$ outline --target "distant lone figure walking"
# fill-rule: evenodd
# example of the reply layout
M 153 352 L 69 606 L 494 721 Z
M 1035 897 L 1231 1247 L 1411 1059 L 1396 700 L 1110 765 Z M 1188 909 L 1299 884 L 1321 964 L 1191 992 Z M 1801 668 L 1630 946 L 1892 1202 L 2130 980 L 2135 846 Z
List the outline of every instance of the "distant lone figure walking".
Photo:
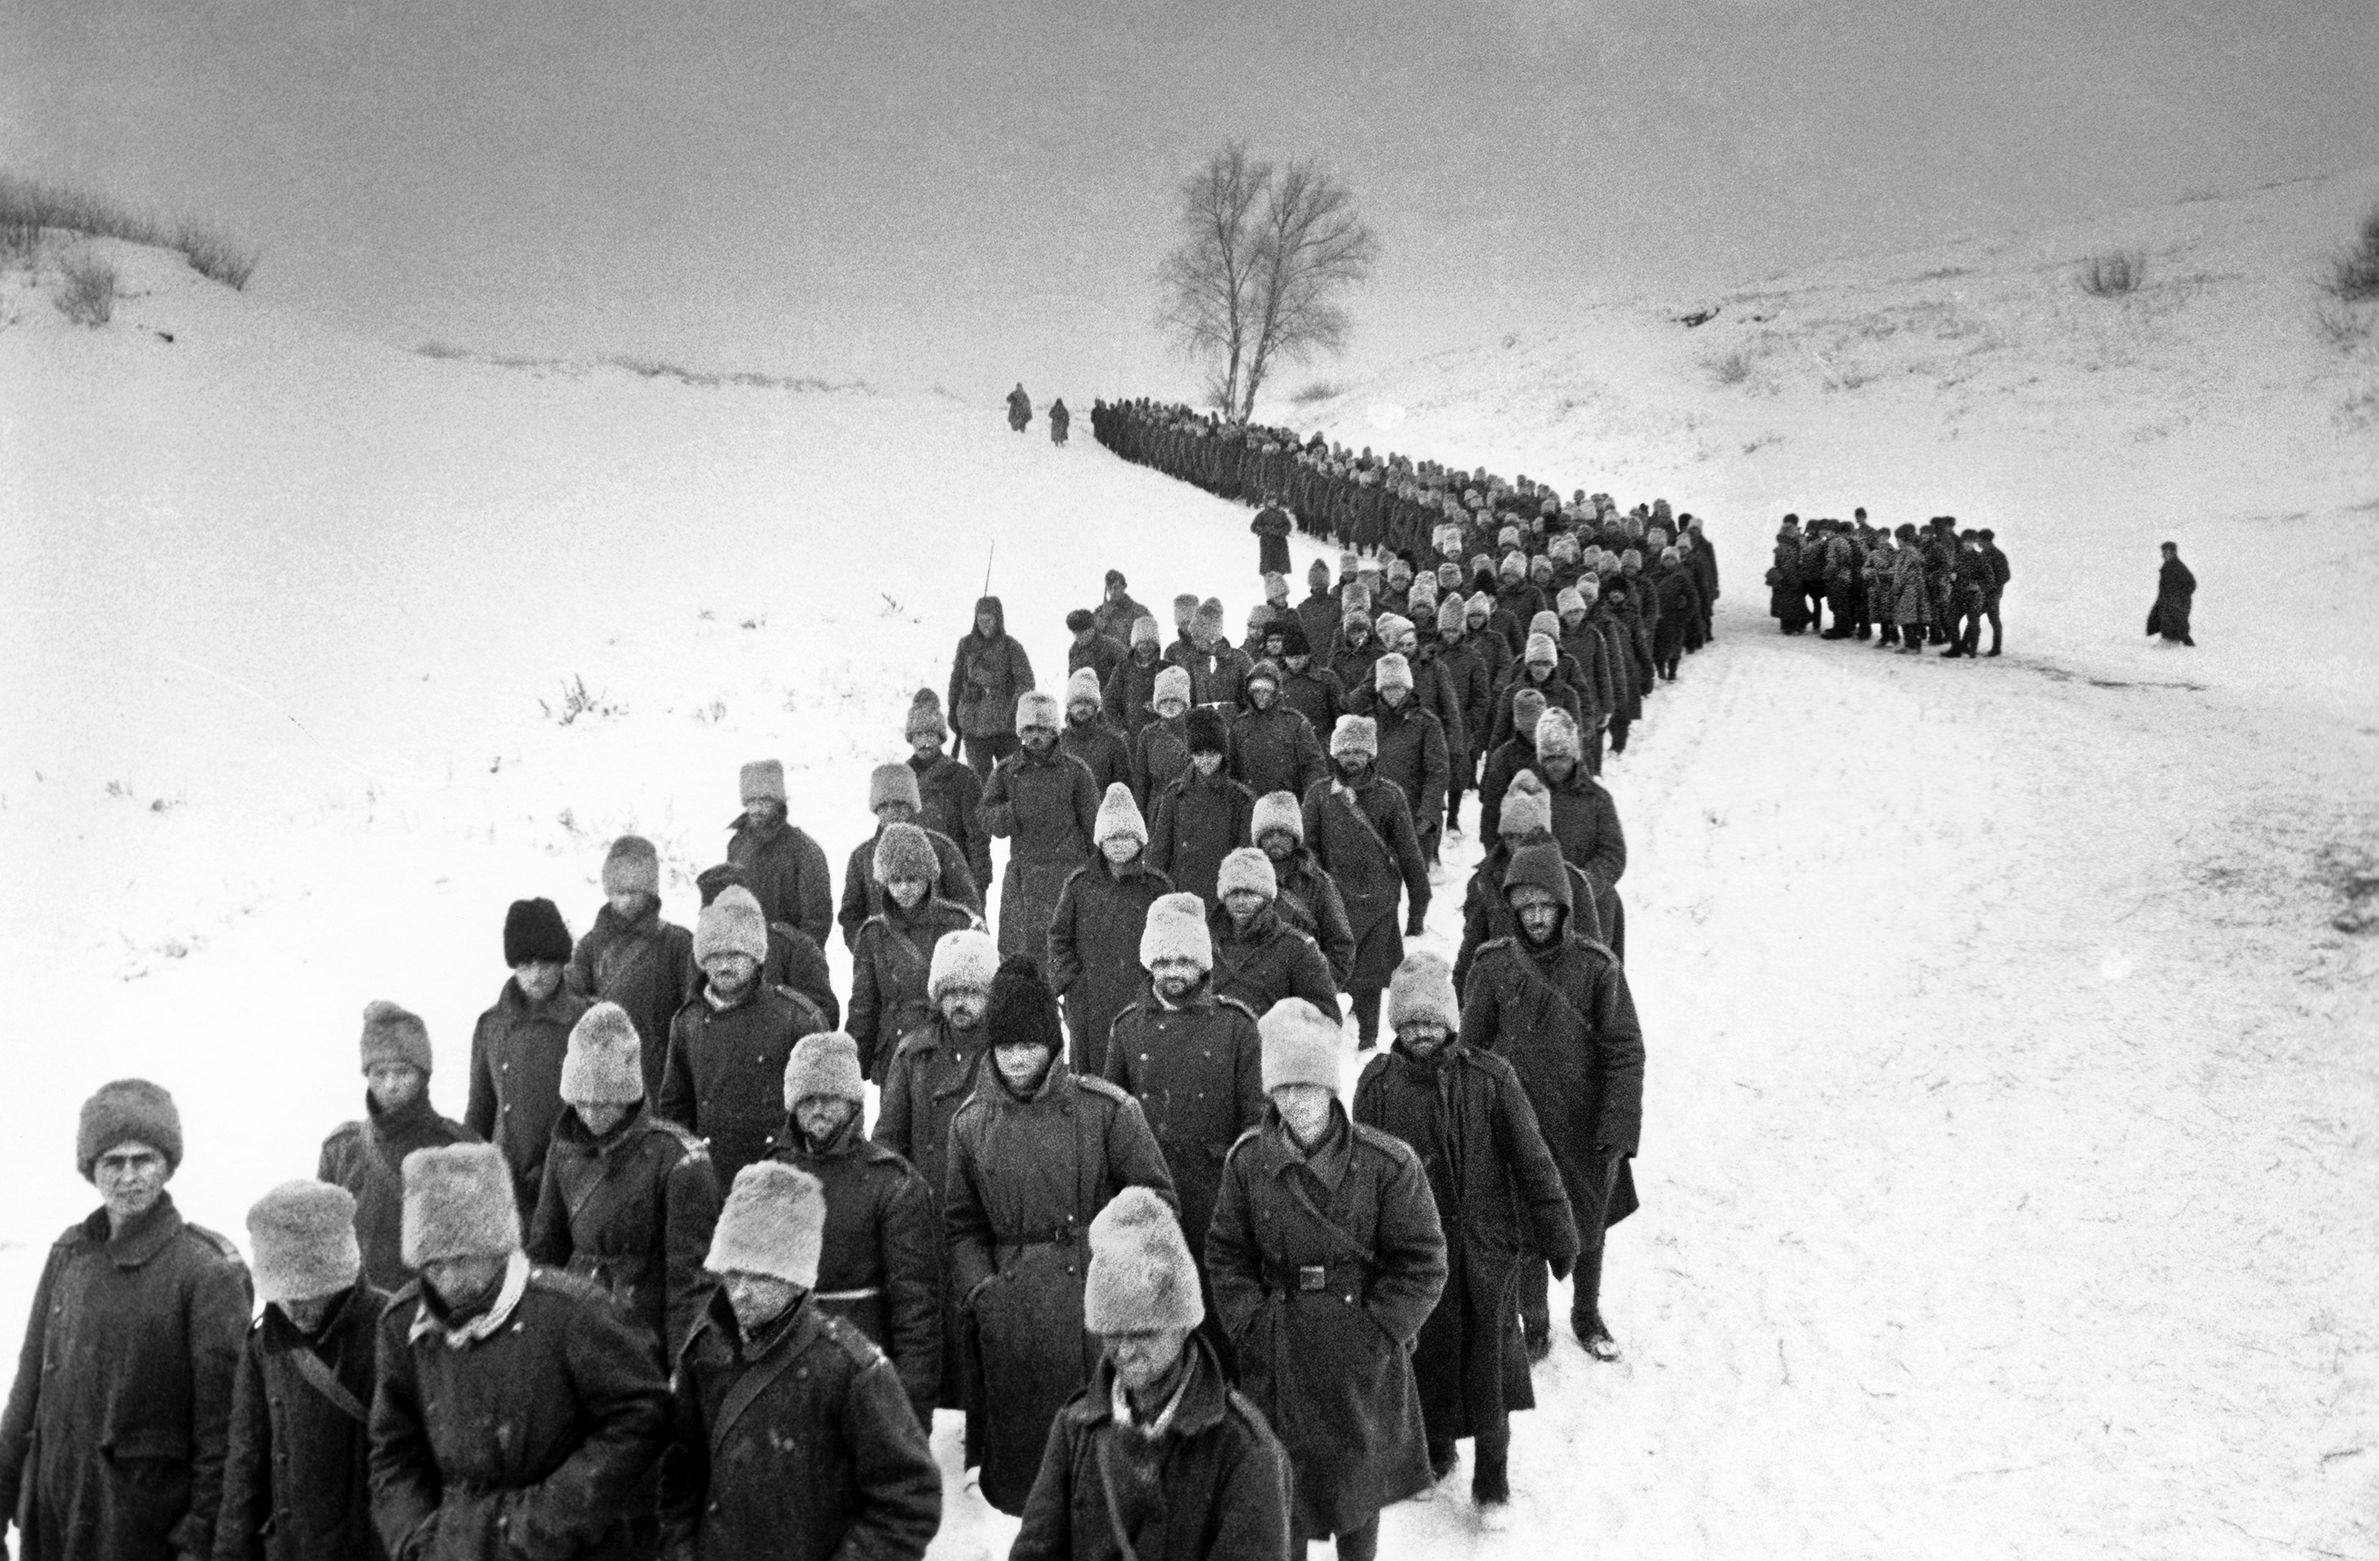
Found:
M 2168 541 L 2161 544 L 2162 557 L 2157 598 L 2147 618 L 2146 633 L 2160 636 L 2165 642 L 2194 647 L 2195 642 L 2191 634 L 2191 610 L 2196 583 L 2193 573 L 2179 560 L 2176 543 Z
M 1007 397 L 1008 419 L 1012 432 L 1023 433 L 1032 419 L 1032 402 L 1020 381 Z
M 1063 401 L 1061 397 L 1052 402 L 1048 410 L 1050 433 L 1053 444 L 1063 446 L 1067 441 L 1071 415 Z

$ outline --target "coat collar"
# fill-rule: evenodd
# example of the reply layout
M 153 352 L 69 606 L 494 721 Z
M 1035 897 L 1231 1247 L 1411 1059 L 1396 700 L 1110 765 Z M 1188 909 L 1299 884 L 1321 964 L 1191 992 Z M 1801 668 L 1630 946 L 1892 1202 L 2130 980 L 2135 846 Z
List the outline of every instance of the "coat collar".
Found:
M 1274 1175 L 1290 1174 L 1296 1166 L 1305 1166 L 1329 1189 L 1335 1193 L 1351 1161 L 1354 1135 L 1343 1102 L 1332 1099 L 1332 1123 L 1320 1147 L 1309 1155 L 1299 1146 L 1275 1107 L 1267 1104 L 1264 1134 L 1275 1160 Z
M 1183 1346 L 1191 1357 L 1189 1374 L 1160 1436 L 1193 1437 L 1209 1431 L 1223 1420 L 1228 1408 L 1228 1387 L 1210 1341 L 1201 1333 L 1193 1332 Z M 1088 1427 L 1116 1421 L 1115 1402 L 1117 1391 L 1112 1363 L 1102 1358 L 1094 1369 L 1090 1386 L 1066 1411 L 1077 1423 Z
M 506 1325 L 526 1291 L 531 1266 L 525 1253 L 516 1248 L 508 1257 L 504 1274 L 494 1301 L 483 1310 L 460 1323 L 452 1325 L 437 1309 L 425 1280 L 407 1343 L 418 1343 L 428 1337 L 439 1337 L 448 1348 L 459 1351 L 493 1336 Z
M 185 1227 L 169 1192 L 161 1192 L 154 1206 L 128 1224 L 121 1232 L 111 1233 L 106 1209 L 102 1206 L 83 1222 L 84 1237 L 106 1249 L 111 1262 L 119 1269 L 140 1268 L 162 1251 Z
M 278 1304 L 266 1304 L 259 1322 L 262 1348 L 269 1354 L 279 1354 L 300 1348 L 312 1348 L 331 1339 L 359 1308 L 369 1307 L 370 1302 L 360 1299 L 367 1291 L 361 1277 L 340 1295 L 327 1313 L 319 1333 L 310 1337 L 301 1331 Z

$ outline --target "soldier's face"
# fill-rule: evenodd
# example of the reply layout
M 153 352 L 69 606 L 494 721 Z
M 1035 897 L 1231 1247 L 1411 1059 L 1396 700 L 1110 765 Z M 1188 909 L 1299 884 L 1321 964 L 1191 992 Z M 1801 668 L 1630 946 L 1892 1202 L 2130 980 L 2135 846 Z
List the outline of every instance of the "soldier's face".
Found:
M 975 625 L 979 634 L 987 638 L 995 633 L 998 623 L 997 617 L 988 610 L 977 614 L 975 618 Z
M 1193 753 L 1190 759 L 1200 777 L 1212 778 L 1221 767 L 1224 755 L 1216 752 L 1207 751 Z
M 1110 835 L 1098 843 L 1106 860 L 1118 867 L 1127 865 L 1139 855 L 1142 849 L 1141 843 L 1131 835 L 1119 833 Z
M 1513 911 L 1522 929 L 1531 942 L 1542 944 L 1550 941 L 1559 926 L 1560 908 L 1556 900 L 1544 891 L 1530 886 L 1513 897 Z
M 535 961 L 513 967 L 513 978 L 525 998 L 534 1003 L 540 1003 L 550 998 L 561 985 L 564 967 L 559 962 Z
M 722 1288 L 740 1329 L 748 1335 L 783 1315 L 801 1296 L 803 1288 L 776 1276 L 734 1272 L 723 1276 Z
M 731 999 L 739 997 L 750 988 L 757 978 L 759 966 L 747 953 L 732 952 L 715 954 L 703 963 L 703 971 L 711 986 L 723 997 Z
M 955 987 L 945 989 L 938 1003 L 939 1012 L 955 1030 L 972 1031 L 981 1025 L 987 1008 L 988 994 L 984 989 L 975 987 Z
M 1246 925 L 1268 902 L 1263 895 L 1253 889 L 1235 889 L 1224 896 L 1225 909 L 1237 924 Z
M 506 1257 L 475 1255 L 434 1260 L 422 1266 L 423 1279 L 449 1309 L 466 1308 L 493 1294 L 508 1263 Z
M 1020 742 L 1025 749 L 1037 756 L 1046 755 L 1056 744 L 1057 734 L 1053 729 L 1036 726 L 1024 730 L 1020 735 Z
M 888 895 L 903 909 L 913 909 L 924 899 L 929 886 L 924 880 L 902 877 L 887 881 L 884 886 Z
M 1177 719 L 1185 713 L 1188 707 L 1185 701 L 1174 698 L 1165 698 L 1155 702 L 1153 707 L 1160 718 L 1167 720 Z
M 904 799 L 888 799 L 875 809 L 875 815 L 882 825 L 914 822 L 917 809 Z
M 908 736 L 913 756 L 921 760 L 930 760 L 938 756 L 941 750 L 941 739 L 938 735 L 928 732 L 920 732 Z
M 1100 703 L 1086 698 L 1071 701 L 1067 707 L 1068 717 L 1073 724 L 1087 726 L 1093 723 L 1100 711 Z
M 115 1146 L 97 1158 L 92 1175 L 112 1222 L 120 1224 L 148 1212 L 157 1202 L 171 1173 L 164 1153 L 148 1145 L 129 1142 Z
M 1407 1049 L 1422 1057 L 1431 1056 L 1446 1045 L 1451 1035 L 1442 1025 L 1428 1022 L 1412 1022 L 1399 1029 L 1397 1038 Z
M 1298 844 L 1297 839 L 1284 830 L 1272 830 L 1266 832 L 1257 844 L 1273 862 L 1278 863 L 1286 860 L 1294 854 Z
M 607 903 L 615 916 L 623 920 L 633 921 L 641 915 L 647 898 L 646 892 L 639 890 L 624 890 L 607 896 Z
M 1190 1330 L 1166 1329 L 1146 1332 L 1112 1333 L 1102 1336 L 1104 1347 L 1117 1379 L 1128 1392 L 1141 1392 L 1164 1379 L 1179 1359 Z
M 395 1062 L 384 1062 L 373 1065 L 366 1073 L 368 1091 L 373 1102 L 383 1112 L 395 1111 L 409 1105 L 421 1095 L 427 1081 L 419 1070 L 408 1064 Z
M 764 828 L 784 817 L 784 804 L 781 800 L 770 797 L 745 798 L 744 807 L 746 820 L 755 827 Z
M 858 1109 L 859 1103 L 846 1098 L 830 1096 L 809 1096 L 799 1100 L 794 1109 L 794 1118 L 801 1132 L 814 1142 L 824 1143 L 841 1131 Z
M 1249 700 L 1252 706 L 1259 711 L 1269 709 L 1277 696 L 1277 687 L 1269 681 L 1259 681 L 1248 685 Z
M 1301 1143 L 1310 1145 L 1318 1141 L 1329 1125 L 1330 1109 L 1335 1094 L 1323 1085 L 1308 1083 L 1281 1084 L 1269 1092 L 1270 1097 L 1281 1117 Z
M 1045 1075 L 1052 1059 L 1052 1053 L 1045 1047 L 1030 1042 L 996 1047 L 993 1052 L 996 1066 L 1010 1088 L 1021 1093 L 1036 1087 Z
M 1179 1000 L 1194 988 L 1205 972 L 1193 961 L 1185 957 L 1165 956 L 1154 961 L 1150 968 L 1152 983 L 1160 994 L 1170 1000 Z
M 588 1131 L 597 1138 L 603 1137 L 624 1121 L 632 1109 L 632 1105 L 613 1102 L 574 1102 L 572 1108 Z
M 1292 673 L 1304 673 L 1311 660 L 1311 655 L 1292 655 L 1283 657 L 1284 664 Z

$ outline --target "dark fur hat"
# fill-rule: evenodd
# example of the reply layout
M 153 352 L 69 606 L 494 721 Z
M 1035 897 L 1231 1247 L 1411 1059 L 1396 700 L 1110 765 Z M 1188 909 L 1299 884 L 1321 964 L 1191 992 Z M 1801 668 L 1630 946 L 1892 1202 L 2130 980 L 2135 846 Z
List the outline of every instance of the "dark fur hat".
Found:
M 1032 957 L 1016 953 L 1005 958 L 992 978 L 984 1024 L 988 1040 L 993 1047 L 1031 1044 L 1062 1054 L 1064 1042 L 1056 1001 Z

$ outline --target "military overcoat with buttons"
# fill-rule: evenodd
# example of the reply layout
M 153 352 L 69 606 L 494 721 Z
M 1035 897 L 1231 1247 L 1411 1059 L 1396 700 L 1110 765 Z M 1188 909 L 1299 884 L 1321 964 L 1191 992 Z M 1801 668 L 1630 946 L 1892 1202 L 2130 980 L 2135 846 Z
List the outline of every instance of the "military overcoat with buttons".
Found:
M 376 1382 L 376 1328 L 390 1295 L 361 1282 L 337 1298 L 318 1335 L 305 1337 L 278 1306 L 269 1306 L 248 1332 L 236 1375 L 221 1507 L 212 1551 L 215 1561 L 380 1561 L 386 1554 L 370 1518 L 368 1417 Z M 338 1402 L 314 1379 L 317 1373 L 336 1386 L 346 1399 Z M 313 1357 L 313 1368 L 300 1367 L 305 1354 Z
M 533 1214 L 551 1131 L 563 1108 L 558 1089 L 569 1033 L 593 1001 L 563 985 L 543 1003 L 531 1004 L 514 979 L 507 979 L 496 1003 L 481 1015 L 474 1029 L 465 1125 L 481 1139 L 497 1146 L 511 1170 L 523 1223 Z
M 1172 1174 L 1183 1231 L 1194 1252 L 1203 1240 L 1212 1212 L 1224 1156 L 1241 1134 L 1261 1119 L 1266 1105 L 1261 1080 L 1261 1040 L 1254 1011 L 1237 1000 L 1217 995 L 1210 979 L 1201 983 L 1177 1006 L 1169 1006 L 1144 987 L 1142 996 L 1115 1019 L 1106 1051 L 1102 1075 L 1137 1099 Z

